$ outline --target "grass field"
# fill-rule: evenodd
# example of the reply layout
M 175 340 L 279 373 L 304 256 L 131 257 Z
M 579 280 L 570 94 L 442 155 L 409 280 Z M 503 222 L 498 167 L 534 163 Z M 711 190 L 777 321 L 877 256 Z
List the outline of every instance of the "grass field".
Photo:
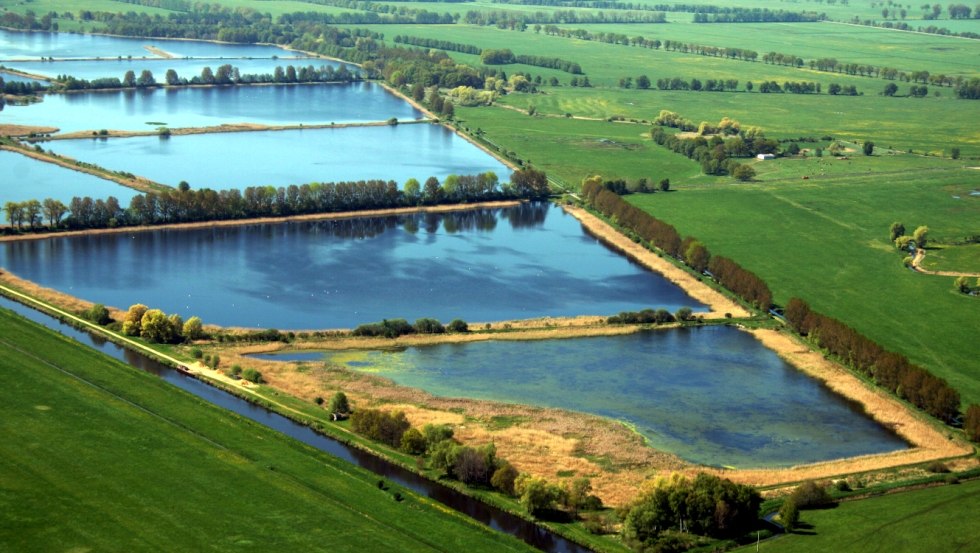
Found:
M 953 246 L 937 245 L 929 248 L 923 265 L 926 269 L 937 271 L 969 272 L 980 273 L 980 244 L 971 244 L 969 245 Z
M 936 239 L 961 237 L 980 229 L 980 198 L 967 194 L 978 186 L 975 170 L 951 169 L 921 173 L 903 171 L 888 175 L 854 175 L 741 185 L 687 187 L 675 193 L 628 196 L 629 201 L 676 226 L 682 234 L 699 237 L 713 253 L 731 257 L 766 280 L 781 304 L 796 295 L 808 301 L 816 310 L 837 317 L 889 348 L 902 353 L 952 382 L 967 403 L 980 401 L 980 361 L 977 357 L 975 331 L 980 325 L 980 310 L 975 299 L 954 292 L 952 278 L 917 274 L 902 267 L 900 254 L 888 243 L 888 226 L 900 220 L 909 228 L 927 224 Z
M 0 311 L 0 431 L 4 437 L 0 450 L 0 551 L 152 550 L 189 551 L 202 549 L 245 551 L 295 550 L 347 551 L 526 551 L 525 544 L 493 531 L 427 500 L 410 495 L 400 503 L 376 486 L 377 477 L 182 392 L 159 379 L 123 365 L 5 311 Z
M 496 144 L 506 151 L 514 151 L 551 175 L 558 177 L 576 189 L 583 178 L 595 174 L 613 177 L 636 179 L 643 177 L 659 180 L 663 178 L 682 179 L 693 182 L 717 182 L 718 178 L 700 174 L 700 164 L 658 146 L 645 136 L 649 127 L 642 125 L 562 118 L 533 118 L 513 110 L 496 108 L 461 108 L 456 112 L 461 125 L 472 129 L 493 129 L 486 134 Z M 528 97 L 532 103 L 536 98 Z
M 980 481 L 970 481 L 963 484 L 924 489 L 870 499 L 843 503 L 833 509 L 802 512 L 803 527 L 795 534 L 776 538 L 761 544 L 760 551 L 775 553 L 800 553 L 833 551 L 839 553 L 954 551 L 963 552 L 980 552 L 980 536 L 971 516 L 980 510 Z M 755 545 L 739 550 L 745 553 L 755 550 Z

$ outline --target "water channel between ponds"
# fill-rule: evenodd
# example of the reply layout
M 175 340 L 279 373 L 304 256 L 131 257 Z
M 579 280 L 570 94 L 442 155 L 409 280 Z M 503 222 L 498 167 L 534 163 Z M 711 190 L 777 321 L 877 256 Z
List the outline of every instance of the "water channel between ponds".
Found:
M 653 448 L 671 452 L 693 463 L 743 468 L 781 467 L 897 450 L 907 447 L 905 442 L 864 414 L 862 409 L 827 389 L 822 383 L 801 373 L 747 333 L 728 326 L 647 331 L 628 335 L 525 342 L 495 341 L 415 347 L 392 351 L 303 352 L 255 355 L 266 360 L 321 362 L 390 378 L 397 384 L 421 389 L 439 396 L 492 400 L 586 412 L 624 421 L 645 437 Z
M 11 310 L 33 321 L 139 369 L 156 375 L 177 387 L 215 405 L 228 410 L 331 455 L 363 468 L 423 496 L 429 497 L 494 529 L 512 535 L 541 550 L 550 553 L 586 553 L 590 550 L 569 541 L 519 517 L 492 507 L 386 461 L 378 457 L 315 432 L 308 427 L 193 378 L 136 352 L 124 348 L 104 339 L 76 329 L 51 317 L 0 296 L 0 307 Z
M 171 128 L 213 126 L 246 122 L 265 125 L 289 125 L 376 122 L 396 118 L 402 121 L 419 119 L 423 114 L 400 98 L 374 83 L 337 84 L 275 85 L 197 88 L 144 89 L 43 95 L 43 102 L 22 106 L 9 105 L 1 112 L 0 119 L 8 124 L 58 127 L 62 133 L 104 129 L 134 131 L 154 131 L 163 126 Z M 60 143 L 44 145 L 56 150 L 60 149 Z
M 672 312 L 681 307 L 704 308 L 678 287 L 610 249 L 585 232 L 579 221 L 548 202 L 501 209 L 486 209 L 446 213 L 180 230 L 159 230 L 0 243 L 0 266 L 22 277 L 88 300 L 124 308 L 136 302 L 187 316 L 199 315 L 205 323 L 260 328 L 299 329 L 347 328 L 384 319 L 433 317 L 442 320 L 495 321 L 551 316 L 606 315 L 649 307 L 664 307 Z

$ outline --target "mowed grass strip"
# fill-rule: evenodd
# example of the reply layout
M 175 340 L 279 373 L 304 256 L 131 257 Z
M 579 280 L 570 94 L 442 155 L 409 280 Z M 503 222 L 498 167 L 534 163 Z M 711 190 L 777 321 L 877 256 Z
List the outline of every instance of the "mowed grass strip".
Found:
M 980 480 L 966 483 L 912 491 L 864 500 L 843 503 L 832 509 L 801 512 L 803 524 L 796 534 L 781 537 L 762 543 L 759 550 L 773 553 L 801 553 L 833 551 L 839 553 L 954 551 L 967 552 L 980 551 L 980 536 L 972 516 L 980 510 Z M 754 544 L 740 550 L 745 553 L 756 550 Z
M 516 539 L 493 531 L 428 500 L 410 495 L 400 503 L 376 486 L 378 477 L 196 398 L 151 375 L 140 372 L 5 311 L 0 312 L 0 476 L 0 551 L 111 550 L 191 551 L 204 549 L 246 551 L 525 551 L 530 549 Z
M 836 317 L 891 350 L 899 352 L 946 379 L 959 390 L 965 403 L 980 402 L 980 360 L 977 356 L 975 329 L 980 328 L 980 311 L 977 299 L 958 293 L 953 288 L 953 278 L 916 274 L 902 266 L 902 256 L 888 241 L 889 224 L 902 220 L 910 232 L 920 225 L 929 226 L 934 239 L 953 238 L 974 234 L 980 226 L 980 197 L 968 195 L 979 184 L 976 170 L 953 169 L 920 174 L 910 171 L 903 174 L 839 176 L 834 179 L 686 188 L 674 193 L 627 196 L 630 202 L 677 227 L 683 235 L 692 235 L 703 241 L 714 254 L 730 257 L 762 277 L 772 289 L 777 303 L 784 304 L 792 295 L 804 298 L 817 311 Z

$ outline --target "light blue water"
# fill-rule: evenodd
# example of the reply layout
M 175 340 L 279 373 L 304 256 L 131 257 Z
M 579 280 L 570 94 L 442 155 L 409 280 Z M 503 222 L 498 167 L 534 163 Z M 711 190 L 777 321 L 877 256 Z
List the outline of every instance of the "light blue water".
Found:
M 316 69 L 324 65 L 337 67 L 341 64 L 318 59 L 277 59 L 265 58 L 243 59 L 169 59 L 157 58 L 117 60 L 113 58 L 99 61 L 13 61 L 3 62 L 6 67 L 29 73 L 52 78 L 62 75 L 69 75 L 79 79 L 91 80 L 101 78 L 113 78 L 123 79 L 127 71 L 132 70 L 138 78 L 143 70 L 150 70 L 157 82 L 164 82 L 168 69 L 174 69 L 180 77 L 190 79 L 195 76 L 200 76 L 203 69 L 208 66 L 214 73 L 220 65 L 228 64 L 238 68 L 241 74 L 273 74 L 277 66 L 285 67 L 293 64 L 295 67 L 313 65 Z M 354 66 L 348 66 L 351 71 L 356 70 Z
M 114 58 L 118 56 L 155 57 L 144 46 L 154 46 L 178 57 L 251 57 L 296 56 L 297 54 L 277 47 L 241 44 L 219 44 L 200 41 L 188 41 L 151 38 L 128 38 L 86 34 L 11 31 L 0 29 L 0 60 L 19 59 L 32 59 L 52 57 L 57 59 L 74 58 Z
M 44 95 L 42 102 L 24 106 L 8 106 L 0 116 L 6 123 L 58 127 L 63 132 L 106 129 L 121 130 L 153 130 L 162 125 L 173 128 L 211 126 L 244 122 L 274 125 L 318 124 L 384 121 L 394 117 L 404 121 L 421 118 L 421 112 L 383 88 L 372 83 L 282 86 L 251 86 L 204 88 L 184 88 L 114 91 Z
M 41 201 L 46 198 L 58 199 L 67 205 L 74 196 L 82 197 L 89 196 L 95 199 L 105 199 L 110 196 L 115 196 L 123 206 L 127 206 L 137 191 L 100 178 L 63 168 L 56 165 L 35 160 L 22 155 L 6 151 L 0 151 L 0 206 L 9 201 L 20 202 L 33 199 Z M 6 225 L 6 213 L 2 213 Z
M 0 244 L 0 266 L 26 279 L 96 302 L 122 307 L 142 303 L 187 317 L 197 314 L 207 323 L 260 328 L 301 329 L 347 328 L 387 318 L 493 321 L 547 316 L 606 315 L 629 309 L 663 307 L 673 311 L 682 306 L 703 307 L 671 283 L 637 265 L 588 236 L 576 220 L 549 203 L 506 209 L 368 219 L 358 219 L 176 231 L 168 230 L 88 236 Z
M 228 189 L 259 185 L 282 186 L 315 182 L 332 182 L 377 179 L 394 180 L 401 184 L 411 177 L 423 182 L 431 175 L 443 180 L 450 174 L 472 174 L 494 171 L 504 183 L 512 173 L 505 166 L 475 146 L 437 124 L 413 124 L 408 125 L 266 132 L 219 133 L 179 136 L 162 139 L 155 136 L 108 140 L 90 139 L 57 141 L 48 145 L 49 150 L 110 169 L 130 172 L 173 187 L 183 180 L 196 188 Z

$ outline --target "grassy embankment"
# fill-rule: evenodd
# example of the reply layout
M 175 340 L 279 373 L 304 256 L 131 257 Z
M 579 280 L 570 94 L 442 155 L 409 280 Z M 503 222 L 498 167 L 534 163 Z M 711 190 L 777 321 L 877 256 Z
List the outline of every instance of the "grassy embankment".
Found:
M 975 480 L 958 485 L 923 489 L 866 500 L 845 502 L 832 509 L 801 512 L 803 523 L 796 533 L 763 542 L 759 551 L 797 553 L 833 551 L 843 553 L 914 551 L 980 551 L 980 543 L 975 524 L 970 522 L 974 513 L 980 510 L 980 481 Z M 756 550 L 754 545 L 739 550 L 745 553 Z
M 5 311 L 0 311 L 0 378 L 3 443 L 0 447 L 0 504 L 5 515 L 0 527 L 0 548 L 40 550 L 74 548 L 145 550 L 198 549 L 204 542 L 219 550 L 306 549 L 310 550 L 473 551 L 530 550 L 522 542 L 487 529 L 428 500 L 399 489 L 379 490 L 376 476 L 173 388 L 156 377 L 133 369 Z M 396 490 L 406 498 L 402 502 L 392 499 Z
M 968 195 L 977 183 L 975 170 L 936 170 L 923 175 L 909 171 L 885 176 L 841 176 L 826 180 L 780 181 L 725 187 L 690 187 L 673 194 L 629 196 L 630 202 L 677 226 L 681 233 L 700 237 L 713 253 L 731 257 L 766 280 L 774 292 L 777 303 L 784 303 L 793 295 L 807 300 L 816 310 L 837 317 L 888 348 L 901 353 L 951 382 L 967 403 L 980 401 L 980 365 L 976 357 L 975 329 L 980 326 L 976 300 L 953 291 L 952 278 L 915 274 L 902 266 L 901 256 L 888 241 L 888 226 L 894 221 L 904 221 L 910 231 L 919 225 L 929 225 L 933 239 L 955 238 L 974 233 L 980 226 L 980 198 Z

